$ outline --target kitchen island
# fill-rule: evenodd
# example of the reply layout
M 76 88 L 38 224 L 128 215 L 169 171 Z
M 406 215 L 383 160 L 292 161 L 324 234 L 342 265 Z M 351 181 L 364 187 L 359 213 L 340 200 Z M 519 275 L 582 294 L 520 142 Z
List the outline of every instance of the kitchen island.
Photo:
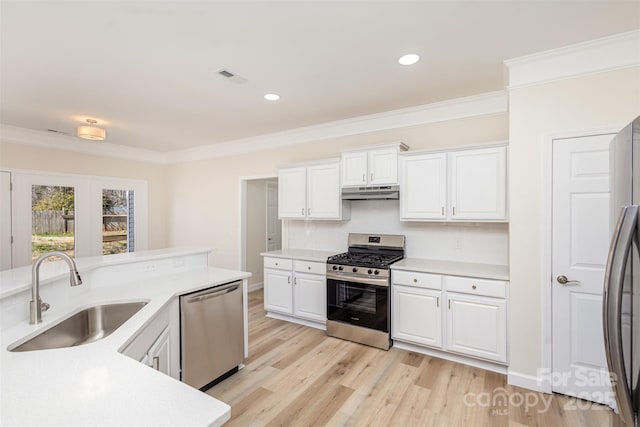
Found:
M 2 311 L 0 363 L 0 425 L 164 425 L 217 426 L 230 419 L 230 406 L 120 353 L 146 327 L 153 322 L 156 314 L 174 301 L 180 295 L 238 280 L 243 280 L 245 320 L 245 356 L 247 352 L 246 280 L 251 274 L 206 266 L 208 249 L 151 251 L 128 257 L 100 257 L 76 261 L 85 284 L 72 288 L 68 285 L 68 273 L 60 272 L 46 276 L 41 291 L 43 300 L 51 303 L 51 309 L 43 314 L 43 322 L 37 325 L 28 325 L 28 304 L 30 293 L 23 282 L 24 268 L 2 273 L 0 307 Z M 80 309 L 99 304 L 132 301 L 148 301 L 146 305 L 109 336 L 93 343 L 67 348 L 22 352 L 12 352 L 8 350 L 49 328 Z

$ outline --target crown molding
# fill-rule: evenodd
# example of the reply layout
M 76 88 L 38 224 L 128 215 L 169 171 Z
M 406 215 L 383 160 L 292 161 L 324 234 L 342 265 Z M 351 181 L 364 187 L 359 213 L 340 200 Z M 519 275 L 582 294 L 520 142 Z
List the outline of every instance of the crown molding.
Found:
M 488 93 L 369 115 L 253 137 L 168 152 L 162 152 L 103 142 L 89 142 L 67 135 L 63 135 L 0 124 L 0 141 L 9 143 L 20 144 L 78 152 L 86 154 L 112 157 L 160 164 L 177 163 L 237 155 L 315 141 L 422 125 L 432 123 L 477 116 L 503 113 L 507 112 L 507 91 L 497 91 Z
M 25 145 L 76 152 L 85 154 L 110 157 L 158 164 L 162 164 L 166 163 L 166 153 L 106 142 L 100 142 L 86 141 L 73 136 L 60 134 L 54 134 L 50 132 L 28 129 L 4 124 L 0 124 L 0 142 Z
M 369 133 L 477 116 L 504 113 L 508 111 L 507 91 L 497 91 L 488 93 L 386 112 L 363 116 L 280 132 L 181 150 L 171 152 L 167 159 L 169 163 L 187 162 L 211 158 L 231 156 L 309 142 Z
M 534 54 L 511 59 L 504 61 L 506 70 L 507 86 L 509 90 L 565 79 L 640 65 L 640 30 L 627 32 Z

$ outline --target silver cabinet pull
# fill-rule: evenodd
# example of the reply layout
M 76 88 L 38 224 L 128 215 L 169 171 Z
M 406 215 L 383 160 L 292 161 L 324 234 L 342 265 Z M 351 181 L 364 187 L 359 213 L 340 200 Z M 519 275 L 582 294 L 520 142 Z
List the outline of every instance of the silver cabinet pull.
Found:
M 415 283 L 417 283 L 418 279 L 417 281 L 417 278 L 414 278 L 413 281 Z
M 567 285 L 580 284 L 580 281 L 573 280 L 569 280 L 565 275 L 559 275 L 556 279 L 559 284 L 563 285 Z
M 294 285 L 297 285 L 297 278 L 294 278 Z
M 372 182 L 374 178 L 374 174 L 372 172 L 370 175 L 370 179 Z
M 311 270 L 311 266 L 308 266 L 308 270 Z
M 443 205 L 441 208 L 441 216 L 443 216 L 444 218 L 445 214 L 445 209 Z
M 448 303 L 448 309 L 451 310 L 451 300 L 449 300 Z
M 478 287 L 475 285 L 476 284 L 472 285 L 472 289 L 474 290 Z
M 437 307 L 439 307 L 439 297 L 437 297 Z
M 288 284 L 291 284 L 291 276 L 288 276 Z
M 365 182 L 366 180 L 366 174 L 363 173 L 362 176 L 362 182 Z
M 455 207 L 452 207 L 453 216 L 455 216 L 456 212 L 455 214 Z
M 153 369 L 158 370 L 159 372 L 160 368 L 160 360 L 159 356 L 154 356 L 152 360 L 152 365 Z

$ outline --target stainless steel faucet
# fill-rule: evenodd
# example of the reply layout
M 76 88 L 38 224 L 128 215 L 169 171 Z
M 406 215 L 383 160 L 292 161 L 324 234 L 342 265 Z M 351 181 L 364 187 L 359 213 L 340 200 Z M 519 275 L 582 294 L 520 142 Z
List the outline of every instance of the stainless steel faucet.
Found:
M 76 264 L 73 258 L 63 252 L 57 251 L 53 251 L 42 254 L 37 258 L 32 267 L 32 299 L 30 302 L 30 324 L 37 324 L 42 322 L 42 311 L 48 310 L 51 306 L 47 303 L 42 301 L 39 294 L 39 269 L 43 261 L 48 258 L 55 256 L 62 258 L 68 264 L 70 272 L 70 286 L 77 286 L 83 283 L 77 268 Z

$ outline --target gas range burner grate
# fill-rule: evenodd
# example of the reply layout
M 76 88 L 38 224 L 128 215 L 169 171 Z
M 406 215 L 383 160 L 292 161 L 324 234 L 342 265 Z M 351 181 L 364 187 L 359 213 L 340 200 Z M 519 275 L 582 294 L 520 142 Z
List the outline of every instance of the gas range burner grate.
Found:
M 364 267 L 386 268 L 391 264 L 402 259 L 404 256 L 397 255 L 370 253 L 361 253 L 348 252 L 340 254 L 328 258 L 327 262 L 331 264 L 346 265 Z

